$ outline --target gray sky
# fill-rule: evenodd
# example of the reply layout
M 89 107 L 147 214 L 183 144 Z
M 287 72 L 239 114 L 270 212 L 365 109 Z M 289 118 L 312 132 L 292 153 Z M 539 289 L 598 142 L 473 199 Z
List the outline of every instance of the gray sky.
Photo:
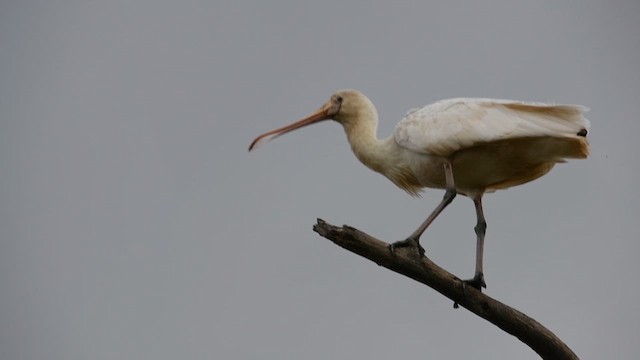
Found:
M 323 2 L 157 1 L 4 1 L 0 6 L 0 320 L 0 359 L 353 359 L 426 358 L 537 359 L 528 347 L 428 288 L 338 248 L 311 230 L 317 216 L 336 224 L 348 223 L 388 242 L 408 236 L 442 197 L 441 191 L 427 189 L 422 199 L 414 200 L 383 177 L 357 163 L 339 126 L 329 122 L 286 135 L 249 154 L 246 149 L 255 135 L 303 117 L 324 102 L 334 90 L 347 87 L 362 90 L 377 105 L 381 119 L 379 134 L 386 137 L 407 110 L 447 97 L 472 96 L 583 104 L 590 107 L 592 155 L 589 159 L 561 165 L 536 182 L 485 197 L 488 228 L 485 252 L 486 293 L 532 316 L 555 332 L 582 358 L 633 359 L 640 351 L 640 309 L 638 284 L 640 243 L 639 145 L 640 123 L 640 3 L 636 1 L 501 1 L 467 4 L 452 2 Z M 475 243 L 473 202 L 460 196 L 422 237 L 430 258 L 463 279 L 473 274 Z

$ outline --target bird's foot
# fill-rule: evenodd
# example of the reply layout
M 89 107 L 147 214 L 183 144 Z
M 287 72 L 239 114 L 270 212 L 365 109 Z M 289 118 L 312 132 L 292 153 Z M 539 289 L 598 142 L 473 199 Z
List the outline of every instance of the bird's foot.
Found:
M 482 271 L 475 274 L 475 275 L 472 279 L 464 280 L 462 281 L 463 287 L 463 288 L 466 292 L 466 287 L 467 285 L 475 288 L 480 291 L 482 291 L 482 288 L 486 288 L 486 285 Z
M 425 250 L 420 244 L 418 240 L 411 238 L 407 238 L 407 239 L 395 242 L 391 244 L 389 244 L 389 249 L 393 255 L 394 253 L 395 255 L 395 249 L 398 248 L 405 247 L 409 247 L 416 248 L 420 256 L 420 257 L 424 257 L 425 251 Z

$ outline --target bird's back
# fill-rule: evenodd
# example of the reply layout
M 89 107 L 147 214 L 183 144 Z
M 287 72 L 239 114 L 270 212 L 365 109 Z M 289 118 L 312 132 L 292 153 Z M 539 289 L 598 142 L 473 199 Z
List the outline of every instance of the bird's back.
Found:
M 459 98 L 440 101 L 422 108 L 410 111 L 398 124 L 394 133 L 394 139 L 399 146 L 411 152 L 434 158 L 446 158 L 452 161 L 457 186 L 461 192 L 491 191 L 521 184 L 535 179 L 547 173 L 556 163 L 568 158 L 586 158 L 590 149 L 586 137 L 590 124 L 583 114 L 588 108 L 576 105 L 556 105 L 492 99 Z M 419 174 L 424 186 L 439 187 L 444 186 L 443 173 L 430 171 Z
M 591 123 L 582 115 L 588 108 L 577 105 L 556 105 L 537 103 L 531 103 L 509 100 L 472 98 L 459 98 L 440 101 L 422 108 L 412 110 L 397 124 L 394 134 L 396 142 L 401 146 L 416 152 L 447 157 L 460 150 L 488 143 L 520 138 L 541 137 L 575 138 L 584 140 Z M 581 141 L 584 145 L 581 150 L 566 157 L 585 157 L 588 153 L 588 145 L 586 141 Z

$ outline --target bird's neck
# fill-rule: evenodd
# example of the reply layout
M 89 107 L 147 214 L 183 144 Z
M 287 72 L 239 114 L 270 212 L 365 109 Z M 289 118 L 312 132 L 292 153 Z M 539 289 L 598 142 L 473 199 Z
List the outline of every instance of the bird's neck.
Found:
M 369 114 L 369 117 L 344 125 L 345 130 L 348 140 L 355 155 L 362 163 L 373 170 L 384 174 L 385 166 L 385 162 L 389 161 L 392 154 L 390 140 L 394 139 L 385 139 L 381 140 L 377 138 L 377 114 Z
M 347 134 L 348 140 L 355 155 L 364 165 L 388 178 L 399 187 L 408 193 L 413 196 L 419 196 L 420 189 L 423 187 L 418 180 L 410 162 L 407 156 L 406 150 L 397 145 L 393 136 L 383 139 L 378 139 L 376 135 L 377 129 L 377 115 L 364 121 L 356 121 L 351 124 L 345 124 L 344 128 Z

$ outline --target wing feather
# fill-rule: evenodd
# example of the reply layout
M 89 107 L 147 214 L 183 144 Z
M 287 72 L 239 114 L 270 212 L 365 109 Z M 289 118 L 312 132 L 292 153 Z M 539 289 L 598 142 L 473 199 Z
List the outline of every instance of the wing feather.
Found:
M 448 156 L 459 150 L 486 143 L 520 138 L 537 137 L 569 137 L 576 138 L 578 133 L 589 129 L 590 123 L 582 114 L 589 109 L 578 105 L 557 105 L 538 103 L 529 103 L 510 100 L 463 98 L 440 101 L 417 110 L 412 110 L 397 124 L 394 135 L 397 144 L 412 151 L 441 156 Z

